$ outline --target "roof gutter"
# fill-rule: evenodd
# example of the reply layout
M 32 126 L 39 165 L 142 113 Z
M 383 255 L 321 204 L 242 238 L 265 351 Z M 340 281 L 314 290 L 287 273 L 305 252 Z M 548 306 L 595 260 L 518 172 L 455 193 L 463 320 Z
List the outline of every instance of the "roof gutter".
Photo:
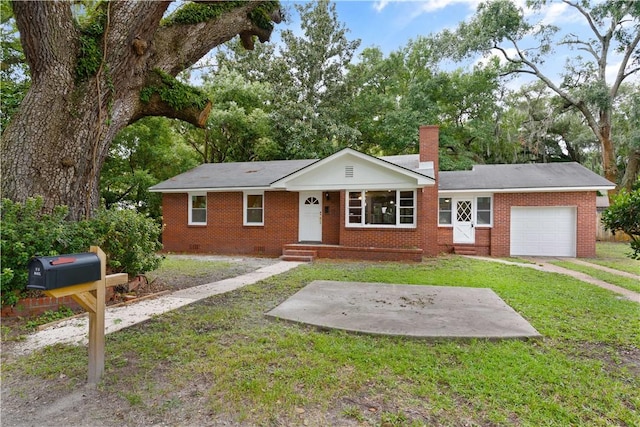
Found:
M 455 189 L 451 190 L 447 189 L 439 189 L 438 193 L 476 193 L 480 192 L 487 193 L 528 193 L 551 192 L 575 192 L 598 191 L 607 191 L 615 189 L 615 185 L 609 186 L 581 187 L 547 187 L 525 188 L 495 188 L 459 189 Z

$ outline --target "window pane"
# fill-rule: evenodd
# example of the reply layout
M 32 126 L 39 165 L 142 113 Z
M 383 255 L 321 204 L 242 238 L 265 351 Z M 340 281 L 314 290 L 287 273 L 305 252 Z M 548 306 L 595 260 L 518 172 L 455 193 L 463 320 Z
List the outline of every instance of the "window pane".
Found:
M 451 211 L 452 205 L 452 199 L 450 198 L 440 198 L 439 201 L 439 207 L 440 211 Z
M 396 191 L 367 191 L 365 194 L 366 203 L 365 208 L 365 224 L 396 224 Z
M 261 223 L 263 222 L 262 217 L 262 209 L 257 209 L 251 208 L 247 210 L 247 222 L 250 223 Z
M 361 224 L 362 220 L 362 218 L 359 212 L 356 214 L 350 212 L 349 217 L 349 223 L 352 224 Z
M 262 208 L 262 195 L 247 195 L 247 207 L 250 208 Z
M 491 209 L 491 198 L 489 197 L 478 197 L 477 200 L 477 210 L 488 211 Z
M 487 225 L 491 223 L 491 212 L 489 211 L 478 211 L 477 214 L 477 224 L 482 225 Z
M 206 223 L 206 209 L 192 209 L 192 222 L 195 223 Z
M 452 218 L 451 211 L 443 211 L 439 212 L 439 223 L 442 224 L 446 224 L 448 225 L 452 223 L 451 218 Z
M 199 208 L 206 208 L 206 196 L 202 195 L 200 196 L 192 196 L 192 208 L 196 209 Z
M 401 208 L 400 211 L 400 223 L 403 224 L 413 224 L 414 222 L 414 209 L 412 208 Z

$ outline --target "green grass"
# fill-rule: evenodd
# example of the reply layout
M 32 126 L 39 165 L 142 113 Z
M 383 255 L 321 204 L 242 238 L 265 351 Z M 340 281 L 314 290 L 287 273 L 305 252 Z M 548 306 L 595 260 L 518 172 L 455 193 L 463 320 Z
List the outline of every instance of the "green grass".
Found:
M 360 423 L 366 425 L 637 425 L 640 418 L 640 306 L 607 291 L 563 275 L 543 273 L 528 268 L 447 256 L 417 264 L 316 262 L 234 292 L 216 296 L 107 336 L 106 372 L 100 389 L 105 400 L 118 399 L 134 417 L 139 416 L 151 423 L 185 424 L 184 414 L 206 413 L 208 424 L 218 419 L 253 425 L 301 425 L 304 417 L 313 425 Z M 356 335 L 266 319 L 264 314 L 310 282 L 321 279 L 491 288 L 535 327 L 545 338 L 531 341 L 430 341 L 389 337 Z M 49 381 L 62 373 L 81 383 L 86 375 L 86 349 L 60 346 L 3 364 L 4 373 Z
M 169 274 L 174 275 L 178 274 L 195 277 L 204 275 L 231 267 L 232 263 L 224 261 L 206 261 L 181 257 L 180 258 L 176 257 L 168 256 L 162 262 L 159 268 L 146 274 L 152 280 L 157 277 L 163 277 Z
M 569 269 L 587 274 L 592 277 L 629 290 L 640 293 L 640 281 L 636 279 L 624 277 L 616 274 L 600 270 L 596 268 L 574 263 L 570 261 L 554 261 L 553 264 Z
M 602 265 L 611 268 L 616 269 L 638 275 L 640 275 L 640 261 L 631 259 L 626 255 L 632 252 L 628 243 L 598 242 L 596 245 L 596 258 L 587 259 L 587 261 Z

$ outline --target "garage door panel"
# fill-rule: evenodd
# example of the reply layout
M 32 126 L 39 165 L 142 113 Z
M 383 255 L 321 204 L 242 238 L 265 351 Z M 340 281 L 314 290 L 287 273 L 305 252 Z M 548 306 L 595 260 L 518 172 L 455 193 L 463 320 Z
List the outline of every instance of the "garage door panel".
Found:
M 511 207 L 511 220 L 510 251 L 511 255 L 546 256 L 576 256 L 576 207 Z

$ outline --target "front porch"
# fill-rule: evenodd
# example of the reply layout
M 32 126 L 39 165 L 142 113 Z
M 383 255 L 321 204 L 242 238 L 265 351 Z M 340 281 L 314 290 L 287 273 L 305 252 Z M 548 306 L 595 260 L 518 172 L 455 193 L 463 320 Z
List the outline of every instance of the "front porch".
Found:
M 295 243 L 283 245 L 283 253 L 280 258 L 284 260 L 301 261 L 312 261 L 316 258 L 345 259 L 375 261 L 401 261 L 422 262 L 423 250 L 419 248 L 406 249 L 402 248 L 360 247 L 325 244 L 302 243 Z

